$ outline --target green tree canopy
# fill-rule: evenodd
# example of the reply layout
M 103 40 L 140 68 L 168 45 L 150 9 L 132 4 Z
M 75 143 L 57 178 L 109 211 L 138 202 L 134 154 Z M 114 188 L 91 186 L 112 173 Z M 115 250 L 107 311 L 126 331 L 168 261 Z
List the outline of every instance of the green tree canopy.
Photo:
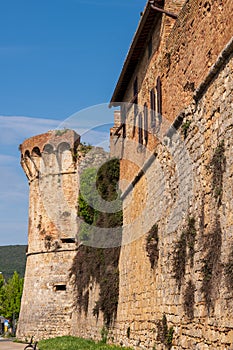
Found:
M 0 275 L 0 314 L 6 318 L 6 319 L 10 319 L 12 320 L 14 318 L 18 319 L 20 310 L 21 299 L 23 290 L 23 278 L 20 278 L 17 272 L 14 272 L 13 276 L 9 279 L 7 283 L 4 282 L 4 279 L 2 275 Z

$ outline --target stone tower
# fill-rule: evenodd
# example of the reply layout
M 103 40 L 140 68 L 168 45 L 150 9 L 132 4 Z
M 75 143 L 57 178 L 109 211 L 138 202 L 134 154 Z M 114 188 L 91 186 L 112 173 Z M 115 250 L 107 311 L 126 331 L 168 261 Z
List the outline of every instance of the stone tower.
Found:
M 24 339 L 33 336 L 38 339 L 66 334 L 70 334 L 72 313 L 72 287 L 69 282 L 69 270 L 76 252 L 75 238 L 77 233 L 77 201 L 79 186 L 77 167 L 77 148 L 80 142 L 80 137 L 73 130 L 55 130 L 44 134 L 35 136 L 26 140 L 20 145 L 21 157 L 21 164 L 28 179 L 30 188 L 29 201 L 29 219 L 27 260 L 23 295 L 17 333 L 18 339 Z

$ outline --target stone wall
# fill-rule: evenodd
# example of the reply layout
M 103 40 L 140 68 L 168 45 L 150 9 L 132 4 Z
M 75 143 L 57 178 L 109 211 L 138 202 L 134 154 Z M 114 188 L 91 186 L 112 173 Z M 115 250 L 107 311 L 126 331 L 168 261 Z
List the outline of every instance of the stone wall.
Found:
M 125 243 L 121 251 L 120 266 L 120 292 L 117 322 L 115 326 L 116 341 L 125 345 L 133 345 L 136 349 L 151 348 L 161 349 L 165 348 L 169 333 L 164 337 L 161 324 L 165 314 L 170 332 L 174 331 L 172 342 L 174 349 L 229 349 L 233 347 L 233 299 L 232 290 L 227 281 L 226 267 L 229 263 L 233 242 L 232 230 L 233 226 L 232 211 L 233 207 L 232 184 L 233 169 L 232 112 L 232 70 L 233 62 L 232 54 L 207 88 L 202 98 L 185 109 L 183 125 L 171 139 L 172 144 L 159 145 L 151 165 L 124 200 L 124 232 L 123 239 Z M 148 232 L 154 224 L 158 224 L 158 260 L 152 269 L 146 248 Z M 194 227 L 190 227 L 193 219 Z
M 37 340 L 58 336 L 69 335 L 83 336 L 87 334 L 94 339 L 100 338 L 103 325 L 103 318 L 101 310 L 97 319 L 93 314 L 93 310 L 99 298 L 99 286 L 94 280 L 86 287 L 89 294 L 87 313 L 78 307 L 76 288 L 71 270 L 74 261 L 81 248 L 79 233 L 80 221 L 78 217 L 78 199 L 82 172 L 88 168 L 94 168 L 99 169 L 105 162 L 109 161 L 109 154 L 99 147 L 90 147 L 80 143 L 80 137 L 73 130 L 54 130 L 44 134 L 35 136 L 25 141 L 20 145 L 21 155 L 21 164 L 29 181 L 29 218 L 27 259 L 24 286 L 19 320 L 17 328 L 17 338 L 23 340 L 29 339 L 33 336 Z
M 162 79 L 163 85 L 163 116 L 172 121 L 179 114 L 181 110 L 191 102 L 192 98 L 193 92 L 205 78 L 210 68 L 215 62 L 218 56 L 232 37 L 232 22 L 233 4 L 231 0 L 222 1 L 210 0 L 206 1 L 192 0 L 186 3 L 181 12 L 167 41 L 167 46 L 161 63 L 163 75 Z
M 143 108 L 144 104 L 150 105 L 150 90 L 156 86 L 157 77 L 161 77 L 162 87 L 162 117 L 157 116 L 156 127 L 152 127 L 149 120 L 147 144 L 143 139 L 140 145 L 138 136 L 140 129 L 138 114 L 135 118 L 134 107 L 128 108 L 124 138 L 122 129 L 116 134 L 111 129 L 112 148 L 121 158 L 121 180 L 124 218 L 123 237 L 119 267 L 120 273 L 120 290 L 117 319 L 113 329 L 114 341 L 123 345 L 130 345 L 137 349 L 233 349 L 233 304 L 232 285 L 233 277 L 230 271 L 233 264 L 233 238 L 232 234 L 233 222 L 232 211 L 233 207 L 232 126 L 233 89 L 232 80 L 232 21 L 233 3 L 229 1 L 211 1 L 191 0 L 186 2 L 168 37 L 166 28 L 157 24 L 152 37 L 161 36 L 161 45 L 155 50 L 152 59 L 148 61 L 146 49 L 125 92 L 123 103 L 128 103 L 133 95 L 133 83 L 137 77 L 139 82 L 138 105 L 138 112 L 144 113 Z
M 133 96 L 133 85 L 137 76 L 139 90 L 138 99 L 139 106 L 143 106 L 146 102 L 150 107 L 150 90 L 155 87 L 157 77 L 160 76 L 162 83 L 162 111 L 164 118 L 172 122 L 177 116 L 192 100 L 193 93 L 205 78 L 209 70 L 216 60 L 218 56 L 232 37 L 232 22 L 233 4 L 231 0 L 224 1 L 220 0 L 210 0 L 206 1 L 194 0 L 179 2 L 177 7 L 172 6 L 173 2 L 165 1 L 165 9 L 175 12 L 179 15 L 177 20 L 164 16 L 155 22 L 152 34 L 153 50 L 153 55 L 148 59 L 147 47 L 140 58 L 139 63 L 134 72 L 125 92 L 123 101 L 118 102 L 128 102 L 132 100 Z M 184 4 L 183 8 L 180 10 L 182 3 Z
M 29 182 L 30 189 L 29 204 L 28 250 L 24 286 L 19 321 L 17 329 L 17 338 L 25 340 L 33 336 L 38 339 L 59 335 L 70 334 L 71 328 L 73 305 L 73 287 L 70 282 L 69 271 L 76 253 L 76 246 L 75 241 L 78 229 L 77 222 L 77 201 L 79 188 L 76 151 L 79 144 L 79 135 L 70 130 L 57 130 L 33 137 L 27 140 L 20 146 L 21 154 L 21 163 Z
M 17 338 L 23 340 L 29 340 L 33 335 L 36 340 L 71 334 L 72 327 L 73 295 L 73 287 L 69 282 L 69 271 L 74 255 L 74 250 L 66 251 L 59 249 L 55 252 L 53 251 L 27 256 L 27 260 L 24 287 L 19 322 L 17 328 Z
M 83 292 L 83 298 L 88 295 L 87 302 L 87 308 L 88 309 L 84 310 L 83 305 L 81 305 L 77 291 L 77 286 L 74 282 L 74 274 L 70 281 L 73 287 L 73 305 L 72 322 L 71 335 L 85 338 L 89 338 L 97 340 L 101 339 L 101 331 L 104 326 L 103 314 L 100 309 L 99 312 L 98 317 L 92 313 L 95 308 L 98 300 L 99 300 L 100 286 L 91 275 L 89 282 L 85 288 Z M 110 160 L 110 154 L 103 149 L 99 147 L 94 147 L 81 157 L 78 164 L 80 180 L 82 177 L 83 172 L 90 168 L 94 168 L 98 171 L 104 164 Z M 87 260 L 86 265 L 84 260 L 83 265 L 83 269 L 84 271 L 89 269 L 88 264 L 92 264 L 88 255 L 89 254 L 85 254 L 85 249 L 81 249 L 85 246 L 81 245 L 77 250 L 76 257 L 80 254 L 85 256 Z M 95 246 L 89 245 L 92 247 L 89 249 L 95 249 Z M 94 257 L 94 252 L 92 252 L 92 257 Z M 84 243 L 87 245 L 90 243 L 86 242 Z M 72 263 L 72 265 L 75 261 L 75 257 Z M 97 245 L 96 250 L 99 248 Z M 94 264 L 97 262 L 93 262 Z M 82 278 L 80 275 L 80 279 Z

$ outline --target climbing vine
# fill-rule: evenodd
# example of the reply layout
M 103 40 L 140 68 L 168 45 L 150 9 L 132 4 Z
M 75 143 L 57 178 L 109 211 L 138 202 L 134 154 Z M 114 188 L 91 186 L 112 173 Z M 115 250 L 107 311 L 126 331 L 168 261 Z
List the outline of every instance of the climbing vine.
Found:
M 167 319 L 166 315 L 164 313 L 162 320 L 159 320 L 157 326 L 158 330 L 157 337 L 157 341 L 158 341 L 164 344 L 167 349 L 171 349 L 172 345 L 174 331 L 173 327 L 168 328 Z
M 213 298 L 216 297 L 215 293 L 218 286 L 218 282 L 221 277 L 222 268 L 220 259 L 221 257 L 222 237 L 222 233 L 220 224 L 220 220 L 218 216 L 216 216 L 215 221 L 211 230 L 206 236 L 204 240 L 204 253 L 205 255 L 203 261 L 202 271 L 203 279 L 202 284 L 201 291 L 204 295 L 204 297 L 208 311 L 208 312 L 214 307 Z
M 92 311 L 93 315 L 98 319 L 100 310 L 102 311 L 106 328 L 113 322 L 116 316 L 117 310 L 119 290 L 119 276 L 118 265 L 120 250 L 122 219 L 122 211 L 119 202 L 117 203 L 116 212 L 112 213 L 97 211 L 99 196 L 106 201 L 112 201 L 118 198 L 118 190 L 117 186 L 119 179 L 119 161 L 115 158 L 106 163 L 98 170 L 91 168 L 85 169 L 80 179 L 81 191 L 78 201 L 78 215 L 83 221 L 83 226 L 80 227 L 79 242 L 81 241 L 70 272 L 74 285 L 76 293 L 76 299 L 75 304 L 81 313 L 82 309 L 87 315 L 90 289 L 92 283 L 97 283 L 100 288 L 99 297 Z M 116 246 L 112 248 L 96 248 L 92 246 L 88 246 L 89 239 L 96 233 L 96 227 L 113 228 L 118 228 L 115 233 L 120 235 L 115 239 Z
M 179 288 L 180 290 L 181 286 L 185 273 L 186 265 L 188 259 L 190 259 L 190 266 L 193 267 L 194 258 L 195 250 L 195 243 L 196 235 L 195 220 L 193 217 L 189 217 L 188 220 L 186 228 L 183 230 L 179 240 L 176 242 L 174 251 L 173 256 L 174 256 L 173 261 L 173 267 L 174 277 L 176 280 Z
M 158 225 L 156 224 L 152 226 L 152 227 L 148 233 L 146 239 L 146 249 L 150 262 L 152 270 L 153 269 L 157 263 L 159 255 L 158 244 L 159 240 L 158 235 Z
M 189 319 L 193 319 L 194 315 L 194 307 L 195 301 L 194 297 L 195 291 L 195 286 L 191 280 L 190 279 L 185 290 L 184 297 L 184 310 L 186 314 Z
M 232 291 L 233 289 L 233 246 L 232 244 L 230 253 L 228 259 L 228 260 L 225 266 L 225 272 L 227 284 L 229 290 Z
M 225 170 L 226 164 L 225 149 L 224 140 L 222 140 L 222 141 L 218 143 L 218 145 L 215 150 L 212 158 L 209 164 L 208 169 L 211 171 L 212 175 L 212 187 L 213 195 L 219 207 L 221 204 L 223 189 L 223 174 Z

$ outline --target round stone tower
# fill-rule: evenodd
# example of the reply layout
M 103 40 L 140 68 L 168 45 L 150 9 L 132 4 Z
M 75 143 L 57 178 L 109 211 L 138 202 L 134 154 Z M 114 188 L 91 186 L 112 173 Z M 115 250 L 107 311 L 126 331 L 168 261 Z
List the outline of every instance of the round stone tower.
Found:
M 26 140 L 20 145 L 21 157 L 21 164 L 29 181 L 30 190 L 29 199 L 29 213 L 28 246 L 24 288 L 22 299 L 20 315 L 17 330 L 17 338 L 24 339 L 33 336 L 37 339 L 70 334 L 73 302 L 72 295 L 72 287 L 69 282 L 69 270 L 76 252 L 75 238 L 77 233 L 77 202 L 79 186 L 77 167 L 77 148 L 80 142 L 80 136 L 71 130 L 55 130 Z

